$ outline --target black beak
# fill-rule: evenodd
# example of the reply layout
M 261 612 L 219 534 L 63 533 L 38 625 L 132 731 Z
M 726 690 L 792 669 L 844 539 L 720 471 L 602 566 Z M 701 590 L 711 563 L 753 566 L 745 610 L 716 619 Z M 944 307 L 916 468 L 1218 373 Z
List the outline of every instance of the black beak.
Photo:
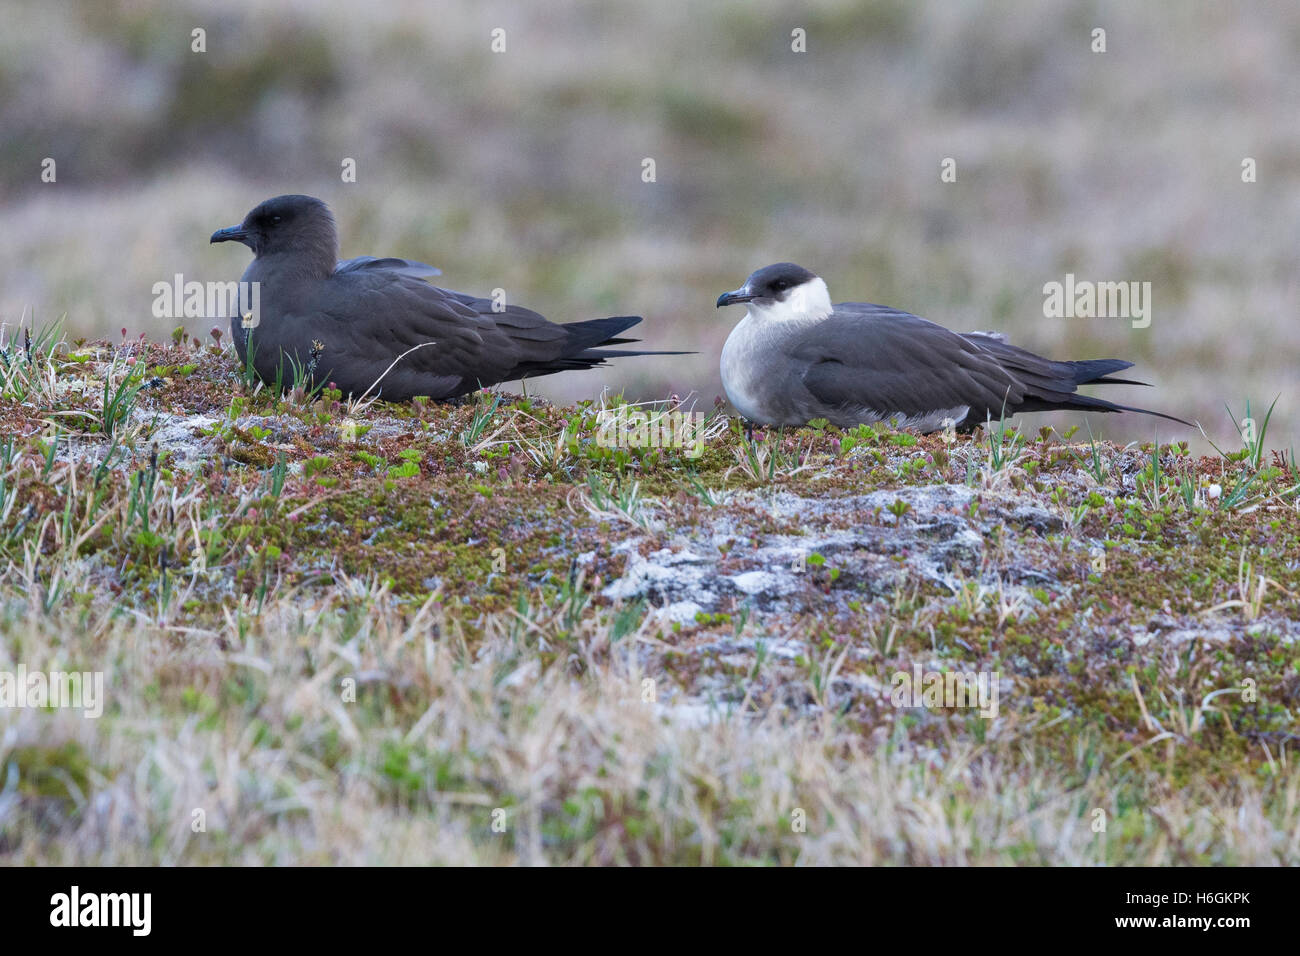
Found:
M 210 244 L 229 241 L 238 241 L 252 248 L 252 244 L 250 234 L 242 225 L 234 226 L 218 230 L 211 235 L 210 240 Z
M 748 291 L 748 287 L 743 287 L 736 290 L 724 293 L 718 297 L 715 308 L 719 308 L 725 305 L 736 304 L 752 301 L 756 296 Z

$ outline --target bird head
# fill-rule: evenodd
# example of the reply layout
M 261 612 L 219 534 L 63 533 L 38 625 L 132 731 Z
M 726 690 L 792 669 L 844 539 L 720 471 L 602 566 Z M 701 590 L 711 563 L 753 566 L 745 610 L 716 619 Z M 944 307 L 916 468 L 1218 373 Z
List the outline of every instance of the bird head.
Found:
M 717 299 L 716 307 L 733 304 L 750 303 L 751 312 L 767 315 L 774 318 L 823 317 L 831 312 L 832 308 L 825 282 L 814 273 L 794 263 L 784 262 L 767 266 L 752 273 L 741 288 L 723 294 Z
M 305 261 L 322 267 L 326 275 L 333 270 L 337 257 L 337 231 L 333 216 L 324 201 L 305 195 L 283 195 L 266 200 L 250 211 L 239 225 L 217 230 L 210 238 L 211 243 L 236 241 L 247 245 L 257 257 L 287 253 L 305 257 Z

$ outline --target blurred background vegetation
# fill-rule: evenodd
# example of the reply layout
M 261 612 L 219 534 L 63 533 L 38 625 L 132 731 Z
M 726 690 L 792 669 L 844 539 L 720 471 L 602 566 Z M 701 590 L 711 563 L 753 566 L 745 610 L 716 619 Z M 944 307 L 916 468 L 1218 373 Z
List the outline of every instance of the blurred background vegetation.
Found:
M 1280 393 L 1269 445 L 1300 444 L 1300 283 L 1300 5 L 1293 2 L 963 2 L 959 0 L 655 2 L 327 2 L 266 5 L 243 0 L 51 4 L 0 0 L 0 318 L 11 330 L 25 313 L 39 324 L 63 317 L 72 336 L 166 335 L 176 323 L 151 317 L 152 284 L 178 273 L 199 281 L 235 279 L 249 261 L 243 246 L 208 246 L 208 235 L 272 194 L 303 191 L 326 199 L 339 217 L 343 255 L 396 254 L 440 265 L 447 286 L 485 294 L 495 287 L 559 321 L 637 312 L 649 347 L 698 349 L 694 357 L 626 360 L 607 370 L 540 379 L 529 388 L 561 402 L 593 396 L 606 384 L 637 399 L 694 394 L 707 406 L 721 392 L 716 357 L 740 309 L 714 312 L 714 299 L 760 265 L 789 258 L 822 273 L 836 298 L 894 304 L 958 329 L 1004 328 L 1021 344 L 1060 358 L 1127 356 L 1158 389 L 1114 388 L 1106 396 L 1200 418 L 1219 444 L 1236 437 L 1222 405 L 1265 407 Z M 1122 319 L 1044 319 L 1042 286 L 1070 272 L 1082 279 L 1153 282 L 1153 321 L 1143 330 Z M 1153 437 L 1154 419 L 1095 416 L 1092 428 L 1118 440 Z M 57 160 L 57 184 L 40 182 L 43 158 Z M 939 181 L 944 157 L 957 160 L 957 183 Z M 1242 158 L 1255 158 L 1259 182 L 1242 183 Z M 340 181 L 344 157 L 357 160 L 357 183 Z M 807 30 L 807 53 L 791 52 L 792 29 Z M 1107 53 L 1090 51 L 1094 27 L 1106 29 Z M 191 30 L 205 29 L 207 52 L 191 53 Z M 491 52 L 491 30 L 506 30 L 506 52 Z M 1079 424 L 1078 415 L 1027 419 L 1031 423 Z M 643 158 L 655 159 L 657 182 L 642 182 Z M 1160 422 L 1161 439 L 1191 437 Z M 212 322 L 190 320 L 190 331 L 205 335 Z

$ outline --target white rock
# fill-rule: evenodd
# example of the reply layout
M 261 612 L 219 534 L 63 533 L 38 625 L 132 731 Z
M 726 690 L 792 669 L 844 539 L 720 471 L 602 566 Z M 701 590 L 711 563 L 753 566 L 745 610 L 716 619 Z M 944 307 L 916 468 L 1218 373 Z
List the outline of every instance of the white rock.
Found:
M 704 608 L 696 602 L 687 600 L 675 602 L 664 607 L 661 613 L 671 621 L 683 624 L 694 624 L 697 614 L 704 612 Z
M 756 595 L 768 591 L 775 591 L 778 583 L 776 576 L 767 571 L 755 570 L 731 576 L 731 580 L 739 590 L 748 595 Z

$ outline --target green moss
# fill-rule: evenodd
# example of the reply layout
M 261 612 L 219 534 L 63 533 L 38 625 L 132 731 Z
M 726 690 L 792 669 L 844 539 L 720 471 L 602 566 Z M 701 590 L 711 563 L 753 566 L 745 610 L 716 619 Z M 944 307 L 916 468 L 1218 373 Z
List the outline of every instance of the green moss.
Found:
M 24 795 L 51 801 L 65 813 L 73 813 L 80 801 L 93 792 L 91 780 L 92 764 L 81 745 L 74 741 L 67 741 L 57 746 L 34 745 L 15 748 L 8 753 L 6 763 L 16 769 L 18 790 Z

